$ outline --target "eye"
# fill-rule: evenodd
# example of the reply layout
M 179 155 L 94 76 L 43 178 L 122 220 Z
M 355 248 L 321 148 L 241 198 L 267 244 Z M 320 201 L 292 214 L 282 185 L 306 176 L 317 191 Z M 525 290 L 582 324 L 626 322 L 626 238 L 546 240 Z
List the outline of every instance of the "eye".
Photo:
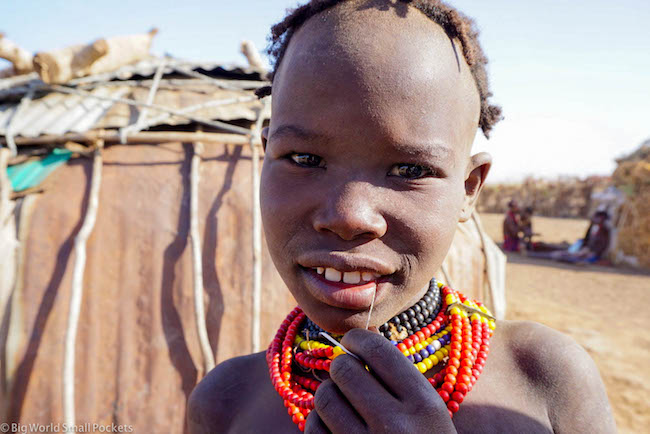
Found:
M 320 157 L 312 154 L 304 153 L 292 153 L 287 156 L 295 163 L 300 166 L 307 167 L 325 167 L 324 160 Z
M 434 176 L 435 172 L 431 169 L 427 167 L 419 165 L 413 164 L 397 164 L 391 168 L 388 174 L 391 176 L 396 176 L 401 177 L 407 179 L 417 179 L 425 177 Z

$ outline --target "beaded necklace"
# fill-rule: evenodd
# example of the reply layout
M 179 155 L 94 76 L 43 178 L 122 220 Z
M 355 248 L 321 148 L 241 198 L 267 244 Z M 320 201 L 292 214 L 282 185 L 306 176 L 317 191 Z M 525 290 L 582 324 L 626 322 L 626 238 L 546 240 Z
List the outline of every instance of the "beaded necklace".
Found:
M 470 392 L 482 372 L 489 350 L 489 344 L 495 328 L 495 320 L 482 303 L 469 299 L 462 294 L 432 279 L 429 289 L 420 301 L 379 328 L 380 332 L 392 342 L 414 365 L 423 374 L 438 365 L 445 366 L 428 380 L 446 404 L 451 418 L 457 412 L 466 395 Z M 329 372 L 332 360 L 345 352 L 341 346 L 333 346 L 318 339 L 321 329 L 307 317 L 300 307 L 295 307 L 282 323 L 265 354 L 273 386 L 282 398 L 290 416 L 300 430 L 304 431 L 306 417 L 314 409 L 314 395 L 320 384 L 318 371 Z M 338 341 L 342 336 L 334 336 Z M 310 371 L 314 378 L 309 377 Z

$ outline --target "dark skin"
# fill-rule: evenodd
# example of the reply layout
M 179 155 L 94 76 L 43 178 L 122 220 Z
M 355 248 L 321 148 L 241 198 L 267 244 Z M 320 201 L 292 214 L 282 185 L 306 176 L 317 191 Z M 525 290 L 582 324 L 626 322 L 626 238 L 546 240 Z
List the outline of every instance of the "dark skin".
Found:
M 263 132 L 266 150 L 262 179 L 261 201 L 266 238 L 274 263 L 300 306 L 311 319 L 329 332 L 345 333 L 342 344 L 363 360 L 370 370 L 346 354 L 333 360 L 330 375 L 315 394 L 315 409 L 307 419 L 306 432 L 615 432 L 615 428 L 600 376 L 589 356 L 569 338 L 538 324 L 502 321 L 498 324 L 484 372 L 452 421 L 443 401 L 421 373 L 384 337 L 365 329 L 369 307 L 351 309 L 323 296 L 312 284 L 306 270 L 317 266 L 381 273 L 371 323 L 373 329 L 418 300 L 448 251 L 458 222 L 468 219 L 490 166 L 489 154 L 469 155 L 480 115 L 477 88 L 456 42 L 449 39 L 443 29 L 413 9 L 401 17 L 389 8 L 357 10 L 346 4 L 308 20 L 293 37 L 273 84 L 273 116 L 269 129 Z M 263 352 L 226 361 L 210 372 L 190 396 L 188 415 L 189 432 L 298 432 L 270 381 Z

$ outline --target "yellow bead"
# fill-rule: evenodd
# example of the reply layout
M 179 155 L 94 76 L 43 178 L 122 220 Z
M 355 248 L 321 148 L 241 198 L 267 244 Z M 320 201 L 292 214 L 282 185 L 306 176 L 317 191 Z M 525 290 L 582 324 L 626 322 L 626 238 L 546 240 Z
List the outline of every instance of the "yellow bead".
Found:
M 449 352 L 449 350 L 448 349 L 443 347 L 439 350 L 445 357 L 448 356 Z
M 415 353 L 416 352 L 414 347 L 410 347 L 408 350 L 411 355 Z
M 437 282 L 437 284 L 438 288 L 442 288 L 444 285 L 444 283 L 442 282 Z
M 484 306 L 480 306 L 479 309 L 480 310 L 484 313 L 488 313 L 488 311 L 486 307 Z
M 496 326 L 495 322 L 494 321 L 490 321 L 488 322 L 488 326 L 491 330 L 495 330 Z
M 424 359 L 422 363 L 424 363 L 427 369 L 427 370 L 431 369 L 434 365 L 432 361 L 428 357 Z
M 454 308 L 450 309 L 450 314 L 454 315 L 455 314 L 460 314 L 461 312 L 461 310 L 457 307 L 452 307 Z
M 419 352 L 420 351 L 424 348 L 423 347 L 421 343 L 418 343 L 414 345 L 415 350 Z
M 408 357 L 410 354 L 408 350 L 406 350 L 402 352 L 405 357 Z
M 471 321 L 480 320 L 481 316 L 479 314 L 475 313 L 471 315 L 470 318 Z
M 432 341 L 433 343 L 433 337 L 429 337 L 431 338 L 427 338 L 425 341 L 425 345 L 427 345 L 431 344 Z
M 438 364 L 441 361 L 436 356 L 435 354 L 428 357 L 428 359 L 431 360 L 431 361 L 434 366 Z
M 439 350 L 434 353 L 434 355 L 440 360 L 442 360 L 444 357 L 443 353 Z
M 486 323 L 488 322 L 487 318 L 483 317 L 481 319 L 481 323 Z
M 427 370 L 426 365 L 422 362 L 420 362 L 416 364 L 416 365 L 419 371 L 424 374 Z
M 335 355 L 339 355 L 343 353 L 343 349 L 342 351 L 341 347 L 336 346 L 335 348 L 334 346 L 333 353 Z

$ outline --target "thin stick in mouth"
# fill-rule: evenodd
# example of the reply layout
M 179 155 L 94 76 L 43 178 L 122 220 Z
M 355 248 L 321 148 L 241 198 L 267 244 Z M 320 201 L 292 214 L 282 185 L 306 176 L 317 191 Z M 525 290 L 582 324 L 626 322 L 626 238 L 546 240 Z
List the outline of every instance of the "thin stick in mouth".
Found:
M 368 330 L 374 305 L 375 300 L 376 296 L 377 286 L 375 283 L 373 294 L 373 297 L 369 311 L 365 329 Z

